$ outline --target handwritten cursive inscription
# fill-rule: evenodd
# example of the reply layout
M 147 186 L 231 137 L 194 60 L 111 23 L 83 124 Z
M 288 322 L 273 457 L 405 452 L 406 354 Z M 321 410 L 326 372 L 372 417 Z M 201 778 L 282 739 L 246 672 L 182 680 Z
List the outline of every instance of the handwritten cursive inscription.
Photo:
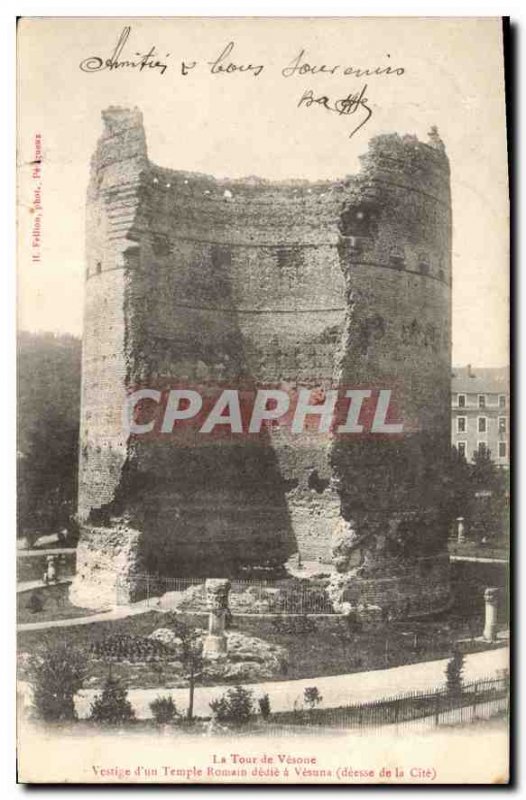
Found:
M 231 74 L 237 72 L 251 72 L 256 78 L 263 70 L 265 65 L 241 64 L 236 64 L 229 60 L 234 47 L 234 42 L 231 41 L 222 51 L 218 58 L 208 63 L 210 67 L 210 73 L 214 75 L 221 74 Z
M 378 76 L 402 76 L 406 70 L 402 67 L 394 67 L 390 65 L 369 67 L 365 68 L 348 65 L 347 66 L 338 64 L 330 66 L 325 64 L 318 65 L 314 65 L 306 61 L 305 56 L 305 51 L 303 48 L 296 57 L 285 67 L 281 71 L 282 77 L 289 78 L 295 76 L 315 75 L 322 74 L 326 76 L 340 75 L 351 76 L 356 78 Z M 386 54 L 386 58 L 391 58 L 391 54 Z
M 159 60 L 154 46 L 151 47 L 149 51 L 142 54 L 138 52 L 133 54 L 136 58 L 132 59 L 128 58 L 123 58 L 123 51 L 131 33 L 131 26 L 125 26 L 120 35 L 116 46 L 110 57 L 105 59 L 99 56 L 91 56 L 83 60 L 79 66 L 82 71 L 90 73 L 106 70 L 131 69 L 141 72 L 146 69 L 151 69 L 158 70 L 163 76 L 167 68 L 167 64 Z M 165 56 L 169 57 L 170 53 Z
M 365 94 L 367 90 L 367 84 L 365 84 L 360 91 L 351 92 L 344 98 L 338 99 L 333 101 L 327 95 L 320 95 L 316 97 L 312 89 L 305 90 L 298 103 L 298 108 L 304 106 L 308 108 L 315 105 L 342 116 L 347 116 L 356 115 L 356 119 L 359 120 L 358 124 L 354 127 L 349 135 L 349 138 L 355 135 L 359 129 L 363 127 L 370 119 L 373 112 L 369 105 L 369 101 Z

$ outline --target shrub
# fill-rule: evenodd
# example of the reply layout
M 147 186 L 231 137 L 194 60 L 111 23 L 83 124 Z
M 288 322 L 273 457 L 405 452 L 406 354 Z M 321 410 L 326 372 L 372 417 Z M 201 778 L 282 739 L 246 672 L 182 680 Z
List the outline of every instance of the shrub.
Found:
M 168 658 L 175 655 L 175 648 L 158 640 L 142 636 L 127 634 L 114 634 L 96 642 L 91 646 L 91 652 L 94 657 L 108 660 L 138 662 L 153 661 Z
M 120 685 L 119 681 L 110 676 L 106 679 L 102 692 L 94 701 L 91 706 L 91 710 L 90 719 L 94 721 L 115 724 L 126 722 L 134 719 L 135 715 L 131 704 L 127 698 L 127 690 Z
M 176 706 L 171 695 L 166 696 L 159 696 L 150 704 L 150 708 L 157 724 L 168 724 L 174 719 L 177 714 Z
M 230 689 L 221 697 L 213 701 L 209 705 L 218 721 L 237 725 L 241 725 L 247 723 L 253 710 L 253 693 L 239 685 Z
M 33 702 L 38 716 L 47 721 L 72 720 L 76 718 L 76 714 L 74 706 L 74 695 L 81 689 L 86 672 L 86 661 L 85 654 L 73 648 L 65 642 L 49 647 L 41 654 L 37 654 L 31 657 L 28 663 L 28 673 L 33 692 Z
M 313 686 L 314 687 L 306 687 L 304 691 L 304 702 L 310 709 L 314 709 L 323 699 L 317 687 Z
M 259 711 L 264 720 L 266 720 L 269 718 L 271 711 L 270 701 L 268 693 L 265 693 L 262 697 L 258 698 Z
M 462 674 L 464 666 L 464 655 L 459 650 L 455 650 L 452 656 L 446 666 L 446 685 L 447 691 L 451 694 L 462 694 Z
M 188 680 L 189 692 L 189 702 L 187 712 L 187 719 L 192 721 L 193 717 L 194 693 L 196 680 L 202 676 L 205 670 L 206 666 L 202 653 L 203 649 L 203 642 L 199 631 L 179 618 L 174 612 L 168 612 L 165 616 L 165 626 L 171 629 L 181 641 L 181 649 L 180 658 L 184 666 L 185 676 Z
M 27 609 L 32 613 L 37 613 L 42 611 L 44 607 L 44 601 L 41 594 L 37 592 L 32 592 L 27 603 Z

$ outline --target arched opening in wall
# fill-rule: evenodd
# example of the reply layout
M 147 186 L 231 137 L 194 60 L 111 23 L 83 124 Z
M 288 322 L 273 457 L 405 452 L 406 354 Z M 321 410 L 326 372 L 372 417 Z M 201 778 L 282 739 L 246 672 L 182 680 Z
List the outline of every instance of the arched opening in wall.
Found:
M 346 206 L 340 215 L 340 219 L 338 225 L 341 235 L 345 237 L 358 238 L 363 238 L 371 236 L 376 217 L 374 210 L 370 205 L 363 203 Z
M 98 261 L 96 265 L 96 274 L 100 274 L 102 270 L 102 265 L 100 261 Z
M 317 470 L 313 470 L 309 475 L 308 480 L 308 487 L 316 492 L 321 495 L 329 485 L 329 480 L 320 478 L 318 474 Z

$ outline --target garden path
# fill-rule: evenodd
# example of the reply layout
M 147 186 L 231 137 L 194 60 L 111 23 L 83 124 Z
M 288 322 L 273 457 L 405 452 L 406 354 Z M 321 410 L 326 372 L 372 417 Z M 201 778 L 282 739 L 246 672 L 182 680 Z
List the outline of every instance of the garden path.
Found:
M 381 670 L 287 681 L 277 681 L 245 685 L 258 697 L 268 692 L 273 711 L 291 710 L 296 706 L 301 708 L 304 689 L 309 686 L 316 686 L 323 698 L 320 707 L 331 708 L 361 702 L 368 702 L 387 699 L 401 693 L 433 691 L 445 685 L 445 669 L 447 658 Z M 18 624 L 18 631 L 41 630 L 54 627 L 66 627 L 120 619 L 154 610 L 148 601 L 141 601 L 134 604 L 115 608 L 85 617 Z M 509 666 L 509 650 L 504 647 L 466 655 L 464 677 L 467 682 L 494 676 L 496 672 Z M 188 688 L 130 689 L 128 695 L 138 719 L 151 717 L 149 703 L 161 694 L 171 694 L 179 711 L 187 708 Z M 196 715 L 206 716 L 210 712 L 209 703 L 227 690 L 229 685 L 197 687 L 195 691 L 194 709 Z M 88 716 L 91 703 L 98 690 L 85 688 L 77 695 L 76 702 L 79 717 Z M 19 686 L 20 693 L 27 696 L 30 687 L 22 682 Z
M 47 584 L 40 579 L 39 580 L 23 581 L 17 583 L 17 587 L 16 589 L 17 593 L 21 593 L 35 589 L 45 589 L 51 586 L 63 583 L 71 583 L 71 576 L 68 577 L 60 578 L 57 580 Z
M 68 618 L 27 623 L 21 623 L 17 625 L 17 632 L 41 630 L 58 627 L 68 627 L 87 624 L 102 621 L 109 621 L 116 620 L 145 613 L 156 609 L 146 600 L 132 604 L 113 608 L 108 610 L 82 617 Z
M 369 702 L 388 699 L 402 693 L 417 691 L 421 692 L 434 691 L 445 686 L 445 669 L 448 658 L 381 670 L 287 681 L 278 681 L 244 685 L 254 692 L 255 699 L 268 692 L 272 711 L 292 710 L 296 703 L 301 709 L 304 689 L 310 686 L 316 686 L 323 698 L 320 707 L 331 708 L 362 702 Z M 466 682 L 492 677 L 509 666 L 509 649 L 505 647 L 466 655 L 463 676 Z M 188 701 L 188 689 L 157 689 L 131 689 L 127 694 L 138 718 L 151 718 L 149 705 L 157 696 L 171 694 L 179 711 L 185 711 Z M 194 710 L 196 715 L 206 716 L 210 714 L 209 703 L 227 690 L 230 686 L 195 687 Z M 77 711 L 80 717 L 88 716 L 92 700 L 99 691 L 94 689 L 85 689 L 78 693 L 76 700 Z

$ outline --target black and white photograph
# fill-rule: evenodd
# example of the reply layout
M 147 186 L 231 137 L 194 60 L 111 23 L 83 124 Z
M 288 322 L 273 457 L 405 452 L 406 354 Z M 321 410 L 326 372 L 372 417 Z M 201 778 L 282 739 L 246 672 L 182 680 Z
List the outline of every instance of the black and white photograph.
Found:
M 25 17 L 18 20 L 17 135 L 18 209 L 17 390 L 17 687 L 18 781 L 29 784 L 478 784 L 509 782 L 511 410 L 509 335 L 509 197 L 504 64 L 508 20 L 498 17 L 174 18 L 123 17 Z

